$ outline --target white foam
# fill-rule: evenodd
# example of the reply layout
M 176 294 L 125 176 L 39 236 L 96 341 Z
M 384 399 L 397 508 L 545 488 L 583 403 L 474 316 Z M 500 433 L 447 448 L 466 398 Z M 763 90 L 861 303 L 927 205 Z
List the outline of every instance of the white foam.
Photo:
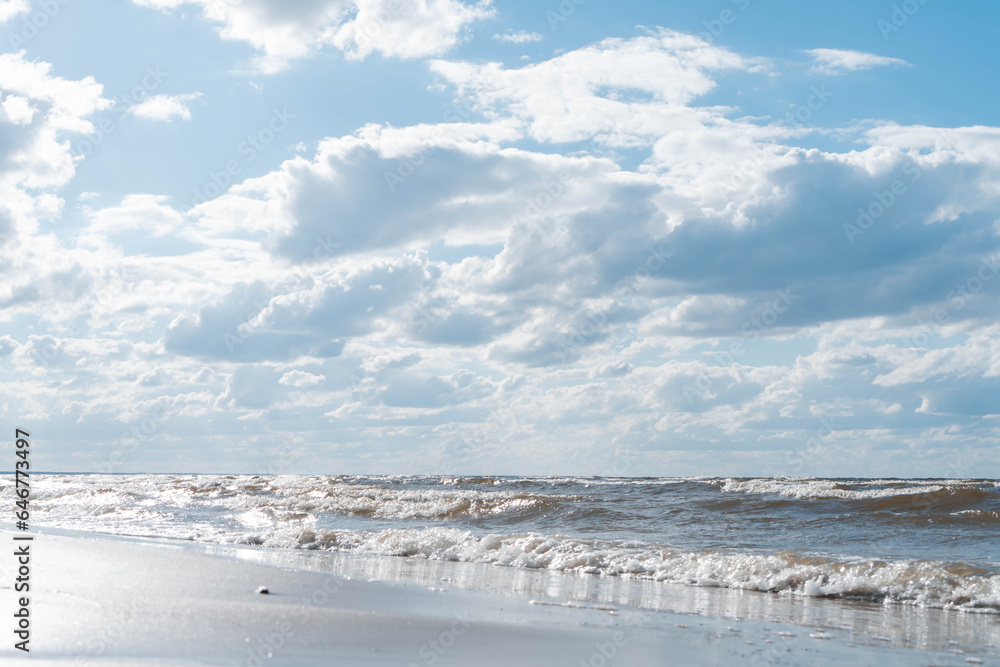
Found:
M 803 479 L 779 479 L 764 478 L 760 479 L 721 479 L 721 490 L 725 492 L 756 494 L 776 494 L 781 496 L 807 499 L 870 499 L 931 493 L 947 488 L 944 482 L 923 483 L 904 480 L 871 480 L 846 482 L 837 480 Z M 888 486 L 893 485 L 888 488 L 874 488 Z M 952 482 L 959 485 L 964 482 Z
M 388 486 L 377 484 L 355 483 L 322 477 L 279 476 L 274 478 L 213 476 L 182 478 L 142 475 L 119 478 L 97 475 L 74 477 L 67 481 L 42 478 L 32 493 L 36 511 L 47 517 L 85 517 L 111 512 L 121 512 L 136 507 L 170 506 L 176 508 L 189 507 L 209 498 L 223 508 L 239 514 L 259 509 L 273 511 L 287 517 L 305 514 L 339 513 L 386 519 L 441 519 L 465 516 L 494 515 L 542 508 L 574 497 L 555 494 L 540 495 L 511 490 L 462 490 L 415 488 L 406 485 Z
M 140 474 L 136 476 L 40 476 L 33 487 L 33 520 L 43 525 L 124 535 L 138 535 L 284 548 L 333 550 L 369 554 L 484 563 L 495 565 L 646 579 L 699 586 L 717 586 L 799 596 L 856 598 L 994 613 L 1000 612 L 1000 576 L 980 569 L 935 561 L 903 561 L 841 560 L 795 555 L 679 551 L 636 540 L 601 540 L 526 532 L 479 535 L 454 527 L 400 527 L 381 530 L 326 530 L 317 524 L 318 515 L 344 514 L 383 519 L 440 519 L 493 516 L 562 507 L 580 496 L 532 493 L 489 484 L 483 489 L 430 488 L 412 483 L 413 478 L 366 478 L 211 476 L 183 477 Z M 873 498 L 930 491 L 965 482 L 914 482 L 902 480 L 849 481 L 806 479 L 728 479 L 698 480 L 732 493 L 774 493 L 794 497 Z M 590 483 L 586 478 L 564 478 Z
M 640 547 L 612 541 L 592 541 L 531 533 L 478 537 L 469 532 L 451 528 L 428 528 L 373 531 L 311 531 L 296 533 L 287 530 L 254 537 L 252 543 L 278 547 L 327 549 L 376 555 L 421 557 L 428 559 L 486 563 L 503 566 L 647 579 L 681 584 L 754 590 L 803 597 L 836 597 L 993 613 L 1000 613 L 1000 575 L 954 574 L 954 564 L 930 561 L 846 561 L 786 554 L 769 555 L 706 552 L 700 553 L 674 551 L 650 546 Z

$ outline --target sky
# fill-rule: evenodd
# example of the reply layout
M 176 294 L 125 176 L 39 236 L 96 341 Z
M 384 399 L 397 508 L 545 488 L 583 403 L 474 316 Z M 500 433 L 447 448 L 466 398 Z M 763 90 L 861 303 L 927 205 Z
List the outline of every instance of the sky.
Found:
M 746 0 L 652 2 L 456 0 L 0 0 L 0 417 L 11 458 L 15 427 L 33 434 L 33 469 L 72 472 L 1000 477 L 1000 229 L 999 6 L 963 0 L 803 2 Z

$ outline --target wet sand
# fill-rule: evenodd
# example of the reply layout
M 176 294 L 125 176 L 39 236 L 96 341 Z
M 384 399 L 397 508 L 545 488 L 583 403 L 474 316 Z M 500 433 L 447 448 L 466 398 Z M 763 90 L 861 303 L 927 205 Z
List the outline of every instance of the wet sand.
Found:
M 767 594 L 662 584 L 424 560 L 216 546 L 47 531 L 32 542 L 31 657 L 37 664 L 112 665 L 456 665 L 736 665 L 939 665 L 998 664 L 998 617 L 827 600 L 793 600 Z M 3 559 L 3 610 L 14 609 L 13 557 Z M 8 641 L 0 650 L 2 664 L 22 663 L 24 655 Z

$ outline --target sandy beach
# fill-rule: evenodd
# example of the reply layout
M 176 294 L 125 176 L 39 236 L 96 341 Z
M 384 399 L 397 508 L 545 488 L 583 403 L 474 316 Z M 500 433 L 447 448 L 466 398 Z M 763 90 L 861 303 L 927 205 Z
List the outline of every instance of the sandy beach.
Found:
M 425 561 L 408 569 L 409 558 L 372 558 L 186 545 L 179 542 L 114 538 L 51 530 L 37 535 L 32 545 L 31 658 L 38 664 L 111 665 L 506 665 L 656 665 L 995 664 L 996 619 L 957 613 L 921 611 L 924 624 L 959 640 L 936 642 L 919 623 L 909 638 L 901 627 L 913 627 L 914 618 L 898 617 L 894 636 L 879 636 L 877 627 L 864 632 L 865 606 L 823 601 L 809 613 L 771 595 L 669 586 L 659 592 L 669 600 L 650 600 L 648 584 L 614 582 L 618 592 L 602 589 L 599 578 Z M 2 664 L 20 663 L 25 656 L 5 643 Z M 11 609 L 13 590 L 4 585 L 5 609 Z M 785 621 L 774 622 L 778 608 L 785 608 Z M 11 571 L 12 559 L 5 558 L 5 575 Z
M 0 269 L 0 656 L 0 664 L 87 667 L 209 666 L 576 667 L 731 666 L 1000 667 L 1000 39 L 1000 2 L 728 0 L 545 0 L 0 0 Z

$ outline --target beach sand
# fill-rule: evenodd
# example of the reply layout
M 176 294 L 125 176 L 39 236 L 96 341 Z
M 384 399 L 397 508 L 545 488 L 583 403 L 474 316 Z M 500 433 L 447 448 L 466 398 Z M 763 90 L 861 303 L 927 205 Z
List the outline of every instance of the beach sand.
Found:
M 112 665 L 483 665 L 861 665 L 996 665 L 998 617 L 825 600 L 793 601 L 766 594 L 629 581 L 393 557 L 370 557 L 200 545 L 48 531 L 34 534 L 31 568 L 31 659 L 37 664 Z M 3 559 L 3 611 L 11 627 L 13 558 Z M 22 663 L 26 655 L 14 649 L 7 629 L 0 664 Z M 1 538 L 13 545 L 11 532 Z

